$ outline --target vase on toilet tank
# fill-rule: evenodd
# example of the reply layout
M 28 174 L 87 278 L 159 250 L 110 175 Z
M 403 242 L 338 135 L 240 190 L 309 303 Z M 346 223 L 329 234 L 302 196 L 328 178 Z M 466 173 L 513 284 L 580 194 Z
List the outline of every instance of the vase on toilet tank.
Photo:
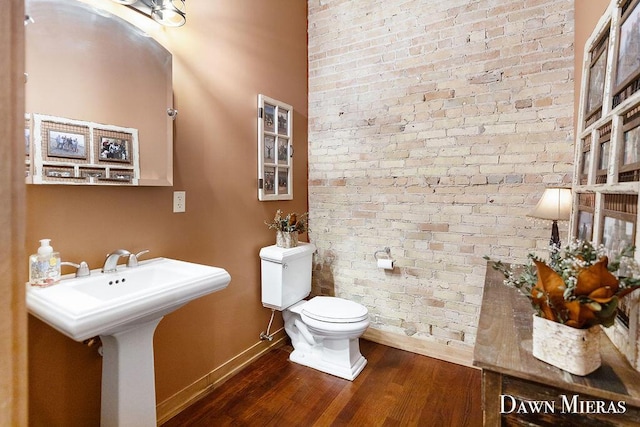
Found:
M 262 248 L 260 252 L 261 264 L 261 286 L 262 302 L 264 306 L 275 310 L 282 311 L 286 333 L 290 337 L 294 350 L 289 357 L 291 361 L 349 380 L 354 380 L 368 362 L 359 351 L 359 339 L 369 326 L 368 309 L 359 303 L 336 297 L 318 296 L 306 301 L 311 291 L 312 258 L 316 249 L 314 245 L 309 243 L 300 243 L 294 248 L 283 248 L 275 245 Z

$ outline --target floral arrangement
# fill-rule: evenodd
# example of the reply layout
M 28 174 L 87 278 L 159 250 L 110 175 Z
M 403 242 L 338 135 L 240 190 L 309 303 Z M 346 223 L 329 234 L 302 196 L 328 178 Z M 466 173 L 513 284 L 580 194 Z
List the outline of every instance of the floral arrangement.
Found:
M 265 221 L 265 223 L 269 229 L 273 229 L 285 232 L 294 232 L 303 233 L 308 231 L 308 213 L 306 212 L 302 214 L 290 213 L 283 217 L 282 210 L 278 209 L 273 220 L 270 222 Z
M 514 287 L 530 299 L 532 305 L 541 317 L 579 329 L 586 329 L 598 324 L 608 328 L 614 324 L 619 299 L 640 287 L 640 278 L 638 266 L 633 257 L 635 247 L 628 247 L 622 251 L 610 263 L 603 246 L 596 247 L 588 241 L 574 241 L 563 250 L 552 251 L 549 264 L 533 254 L 528 255 L 529 262 L 515 271 L 500 261 L 493 261 L 487 256 L 483 257 L 493 263 L 492 267 L 504 274 L 505 285 Z

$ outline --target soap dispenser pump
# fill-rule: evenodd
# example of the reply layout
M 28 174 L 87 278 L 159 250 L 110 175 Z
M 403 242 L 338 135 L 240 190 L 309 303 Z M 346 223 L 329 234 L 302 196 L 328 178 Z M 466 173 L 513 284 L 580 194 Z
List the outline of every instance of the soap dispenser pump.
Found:
M 55 284 L 60 280 L 61 274 L 60 254 L 54 251 L 50 244 L 50 239 L 41 239 L 37 254 L 31 255 L 29 259 L 29 283 L 34 286 L 46 287 Z

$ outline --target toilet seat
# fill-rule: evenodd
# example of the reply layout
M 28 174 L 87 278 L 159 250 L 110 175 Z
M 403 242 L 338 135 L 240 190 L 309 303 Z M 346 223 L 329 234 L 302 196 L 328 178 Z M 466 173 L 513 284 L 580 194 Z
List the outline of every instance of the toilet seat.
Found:
M 334 323 L 355 323 L 363 321 L 368 318 L 368 311 L 366 307 L 358 303 L 337 297 L 317 296 L 303 304 L 301 312 L 308 317 L 321 322 Z

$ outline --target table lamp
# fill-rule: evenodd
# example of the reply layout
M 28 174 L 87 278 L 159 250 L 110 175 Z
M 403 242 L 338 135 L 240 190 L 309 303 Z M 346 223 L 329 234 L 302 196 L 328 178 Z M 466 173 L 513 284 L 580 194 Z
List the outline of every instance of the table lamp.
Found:
M 560 250 L 560 239 L 557 221 L 562 220 L 568 220 L 570 217 L 572 202 L 571 188 L 566 188 L 555 187 L 545 189 L 544 193 L 536 206 L 528 216 L 535 218 L 553 220 L 550 244 L 554 250 Z

